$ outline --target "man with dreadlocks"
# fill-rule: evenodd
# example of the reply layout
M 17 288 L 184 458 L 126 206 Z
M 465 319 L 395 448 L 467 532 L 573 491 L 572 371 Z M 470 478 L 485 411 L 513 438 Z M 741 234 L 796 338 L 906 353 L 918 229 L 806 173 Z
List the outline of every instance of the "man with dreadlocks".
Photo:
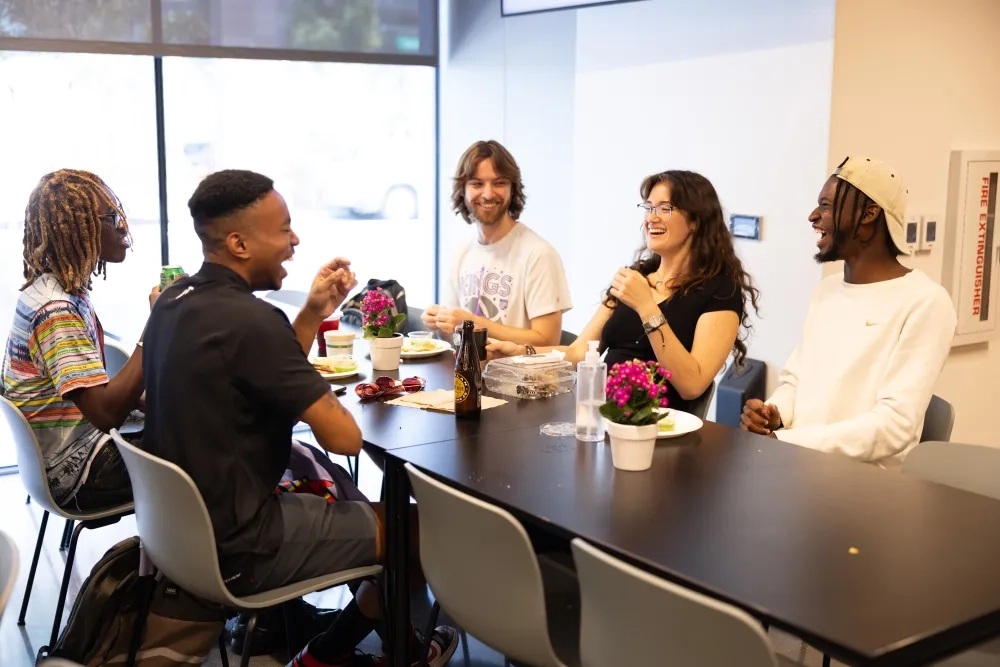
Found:
M 105 370 L 103 352 L 104 333 L 89 298 L 92 276 L 106 273 L 106 263 L 122 263 L 131 240 L 121 203 L 101 178 L 90 172 L 65 169 L 44 175 L 30 195 L 25 214 L 23 261 L 25 281 L 17 303 L 2 370 L 4 395 L 26 416 L 41 447 L 53 500 L 61 506 L 71 506 L 82 511 L 111 506 L 131 500 L 131 487 L 125 465 L 107 433 L 122 425 L 144 391 L 140 346 L 116 376 L 109 380 Z
M 904 229 L 907 192 L 897 170 L 879 160 L 856 156 L 845 159 L 825 184 L 809 220 L 817 235 L 817 262 L 844 261 L 843 275 L 830 276 L 819 283 L 812 296 L 801 341 L 782 371 L 778 387 L 767 404 L 755 399 L 747 402 L 741 420 L 743 429 L 821 451 L 836 453 L 885 467 L 898 465 L 908 449 L 917 444 L 933 388 L 948 355 L 956 327 L 956 312 L 946 291 L 921 271 L 907 269 L 896 258 L 908 252 Z

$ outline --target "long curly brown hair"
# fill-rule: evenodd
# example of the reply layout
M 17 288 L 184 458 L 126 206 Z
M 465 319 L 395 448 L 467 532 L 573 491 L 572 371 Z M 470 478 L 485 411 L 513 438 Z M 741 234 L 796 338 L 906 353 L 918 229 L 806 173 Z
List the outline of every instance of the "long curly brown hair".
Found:
M 675 276 L 672 284 L 676 293 L 687 294 L 719 275 L 731 276 L 740 288 L 742 300 L 741 326 L 733 347 L 734 360 L 738 367 L 743 365 L 747 352 L 746 342 L 752 329 L 749 304 L 759 313 L 759 292 L 737 256 L 716 190 L 709 180 L 694 171 L 671 170 L 648 176 L 640 186 L 641 201 L 646 201 L 654 187 L 661 183 L 669 183 L 671 204 L 677 209 L 683 211 L 694 225 L 687 273 Z M 644 245 L 637 252 L 631 268 L 647 277 L 660 267 L 661 258 Z M 618 303 L 609 290 L 605 293 L 604 304 L 613 309 Z
M 44 175 L 32 192 L 25 213 L 23 245 L 23 272 L 25 280 L 22 290 L 31 285 L 36 278 L 47 272 L 53 273 L 68 294 L 81 295 L 91 288 L 91 275 L 107 274 L 105 264 L 101 259 L 101 204 L 105 203 L 120 216 L 126 235 L 128 229 L 122 205 L 118 198 L 102 179 L 93 173 L 81 170 L 64 169 Z
M 510 152 L 501 144 L 493 139 L 488 141 L 478 141 L 468 148 L 459 160 L 453 180 L 452 200 L 452 209 L 460 214 L 467 224 L 472 224 L 473 220 L 465 200 L 465 185 L 474 177 L 477 166 L 483 159 L 490 159 L 496 172 L 500 177 L 508 179 L 511 184 L 511 199 L 508 212 L 512 219 L 517 221 L 523 211 L 526 200 L 520 169 Z

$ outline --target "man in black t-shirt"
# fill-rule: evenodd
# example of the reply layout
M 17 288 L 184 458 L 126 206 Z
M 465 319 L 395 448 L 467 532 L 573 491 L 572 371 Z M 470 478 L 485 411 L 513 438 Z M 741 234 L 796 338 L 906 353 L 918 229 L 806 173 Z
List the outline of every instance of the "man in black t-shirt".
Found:
M 372 564 L 383 558 L 384 512 L 381 504 L 338 499 L 330 504 L 324 497 L 300 493 L 274 493 L 290 459 L 292 427 L 299 421 L 307 422 L 320 446 L 331 452 L 352 457 L 360 451 L 362 442 L 358 426 L 306 357 L 321 321 L 332 314 L 357 283 L 348 261 L 338 258 L 323 266 L 312 283 L 305 305 L 291 324 L 279 309 L 253 296 L 253 291 L 279 289 L 299 240 L 291 227 L 289 209 L 269 178 L 253 172 L 230 170 L 209 175 L 198 187 L 188 204 L 206 261 L 195 275 L 180 279 L 161 296 L 147 324 L 142 365 L 146 382 L 146 425 L 143 446 L 150 453 L 179 465 L 197 484 L 212 520 L 220 567 L 228 587 L 237 595 L 248 595 L 336 571 Z M 380 613 L 375 585 L 365 581 L 328 631 L 311 640 L 289 667 L 324 667 L 371 664 L 377 659 L 355 653 L 355 646 L 374 629 Z M 442 666 L 456 649 L 457 635 L 452 628 L 441 627 L 432 639 L 428 665 Z

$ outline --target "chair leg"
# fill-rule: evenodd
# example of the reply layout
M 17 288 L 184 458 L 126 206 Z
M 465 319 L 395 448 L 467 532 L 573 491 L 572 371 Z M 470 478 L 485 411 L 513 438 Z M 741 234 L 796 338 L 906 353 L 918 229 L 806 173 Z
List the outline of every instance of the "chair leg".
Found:
M 830 667 L 831 663 L 831 659 L 829 655 L 825 654 L 823 655 L 822 666 L 825 667 Z
M 419 667 L 427 667 L 427 657 L 433 633 L 436 626 L 440 610 L 440 606 L 436 601 L 430 611 L 423 635 L 420 650 L 419 663 Z
M 62 618 L 63 610 L 67 595 L 69 582 L 72 572 L 76 549 L 80 533 L 84 528 L 84 522 L 80 522 L 75 528 L 72 534 L 69 547 L 59 596 L 57 602 L 56 612 L 50 640 L 48 647 L 54 647 L 57 641 Z
M 228 653 L 224 637 L 225 631 L 223 630 L 220 634 L 218 640 L 218 647 L 220 654 L 220 660 L 223 667 L 229 667 Z
M 470 666 L 470 652 L 467 633 L 463 630 L 459 630 L 463 653 L 464 664 L 468 667 Z
M 244 649 L 241 656 L 240 667 L 248 667 L 251 656 L 252 638 L 256 626 L 257 618 L 257 613 L 253 612 L 249 619 L 244 640 Z
M 26 504 L 30 504 L 31 500 L 31 499 L 30 495 L 28 495 L 26 500 Z
M 28 578 L 20 612 L 17 623 L 20 626 L 24 626 L 26 612 L 28 605 L 42 545 L 49 515 L 49 511 L 44 511 L 37 538 L 33 557 L 29 572 Z
M 75 523 L 73 519 L 67 519 L 64 529 L 62 539 L 60 546 L 60 550 L 64 551 L 68 548 L 73 529 Z
M 354 456 L 353 473 L 353 481 L 356 487 L 358 485 L 360 476 L 360 454 Z

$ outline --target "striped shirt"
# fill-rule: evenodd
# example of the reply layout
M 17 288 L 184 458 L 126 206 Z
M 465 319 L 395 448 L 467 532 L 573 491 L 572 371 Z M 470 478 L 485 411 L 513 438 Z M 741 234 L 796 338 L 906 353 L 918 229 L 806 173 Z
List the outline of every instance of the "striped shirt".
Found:
M 75 404 L 65 396 L 75 390 L 103 385 L 108 382 L 103 359 L 103 332 L 87 295 L 79 296 L 68 295 L 53 274 L 45 273 L 21 292 L 7 344 L 3 372 L 3 387 L 6 398 L 19 408 L 31 426 L 42 451 L 51 493 L 57 504 L 64 505 L 71 500 L 86 479 L 91 459 L 109 438 L 88 422 Z

